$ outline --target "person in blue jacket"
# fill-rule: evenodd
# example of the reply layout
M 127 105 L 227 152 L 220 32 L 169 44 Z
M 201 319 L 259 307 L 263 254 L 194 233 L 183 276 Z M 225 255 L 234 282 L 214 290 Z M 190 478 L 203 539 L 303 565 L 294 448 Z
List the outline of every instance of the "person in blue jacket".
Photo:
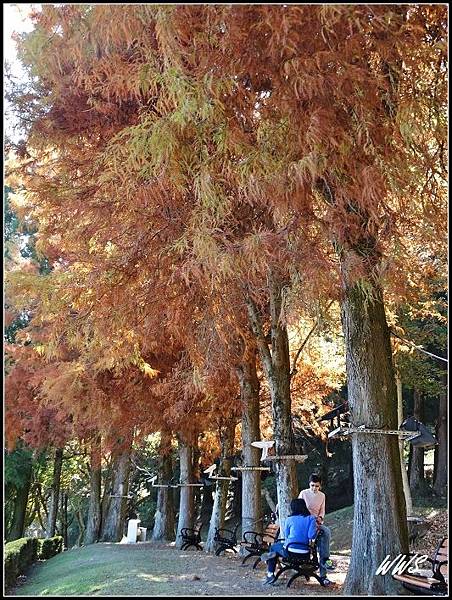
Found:
M 317 530 L 316 517 L 311 515 L 307 507 L 305 500 L 297 498 L 292 500 L 290 505 L 291 515 L 285 521 L 283 534 L 284 540 L 270 545 L 268 553 L 262 555 L 261 559 L 267 561 L 267 574 L 264 584 L 272 584 L 275 580 L 275 571 L 278 555 L 283 558 L 288 556 L 286 548 L 289 543 L 297 543 L 297 547 L 301 550 L 309 550 L 309 543 L 316 538 Z M 324 576 L 322 580 L 323 585 L 329 585 L 331 582 Z M 291 548 L 296 548 L 292 545 Z

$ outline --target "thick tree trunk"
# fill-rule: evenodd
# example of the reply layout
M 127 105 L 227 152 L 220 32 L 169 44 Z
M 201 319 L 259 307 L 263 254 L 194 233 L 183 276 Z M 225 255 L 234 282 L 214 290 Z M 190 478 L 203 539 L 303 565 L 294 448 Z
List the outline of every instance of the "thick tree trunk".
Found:
M 412 453 L 409 478 L 411 492 L 413 496 L 423 496 L 425 491 L 424 462 L 424 448 L 412 446 Z M 413 414 L 415 418 L 423 423 L 424 417 L 424 400 L 422 394 L 415 388 L 413 392 L 414 406 Z
M 394 558 L 400 553 L 408 553 L 408 536 L 398 440 L 395 435 L 373 434 L 354 434 L 352 442 L 354 471 L 354 519 L 352 548 L 350 565 L 343 591 L 344 595 L 384 595 L 393 593 L 399 588 L 390 575 L 375 575 L 377 568 L 387 555 Z M 368 279 L 368 288 L 350 282 L 344 268 L 344 293 L 342 305 L 342 322 L 345 339 L 348 394 L 352 423 L 378 429 L 397 429 L 397 398 L 390 342 L 390 335 L 386 320 L 381 289 Z
M 32 476 L 32 459 L 27 457 L 25 466 L 24 467 L 24 479 L 22 487 L 16 487 L 16 494 L 14 504 L 14 511 L 11 526 L 8 535 L 8 541 L 12 541 L 20 538 L 24 536 L 26 514 L 29 494 Z
M 237 369 L 240 387 L 242 410 L 242 456 L 243 466 L 259 467 L 261 453 L 259 448 L 251 446 L 251 442 L 260 440 L 259 407 L 259 381 L 256 369 L 256 353 L 249 350 L 244 356 L 242 364 Z M 242 532 L 249 531 L 262 531 L 261 471 L 242 471 Z
M 183 543 L 180 532 L 184 528 L 193 528 L 194 524 L 195 509 L 194 500 L 194 487 L 180 487 L 179 515 L 176 539 L 176 547 L 180 549 Z M 194 483 L 193 470 L 193 447 L 180 436 L 178 436 L 179 453 L 180 461 L 180 483 Z
M 407 516 L 411 516 L 413 511 L 412 504 L 411 491 L 409 486 L 408 473 L 405 465 L 404 456 L 404 442 L 403 438 L 400 438 L 399 443 L 399 448 L 401 464 L 401 471 L 403 487 L 406 505 Z M 403 406 L 402 383 L 400 376 L 396 372 L 397 397 L 398 415 L 398 425 L 400 426 L 404 419 L 403 414 Z
M 294 455 L 294 444 L 291 415 L 290 376 L 290 359 L 287 327 L 280 322 L 282 307 L 282 286 L 273 278 L 271 283 L 270 298 L 272 355 L 273 369 L 269 382 L 272 401 L 272 411 L 274 430 L 276 455 Z M 279 514 L 281 526 L 290 514 L 290 501 L 297 496 L 296 463 L 292 460 L 276 461 L 276 474 Z
M 99 539 L 101 522 L 101 456 L 100 439 L 94 441 L 91 449 L 90 464 L 90 487 L 89 502 L 86 529 L 84 540 L 85 545 L 96 543 Z
M 108 511 L 102 524 L 101 540 L 104 542 L 117 542 L 121 540 L 123 536 L 127 506 L 127 498 L 129 483 L 131 448 L 131 441 L 130 444 L 115 457 L 113 467 L 113 478 L 108 507 Z
M 218 480 L 216 486 L 213 508 L 206 543 L 203 549 L 207 552 L 214 552 L 216 544 L 214 540 L 215 532 L 216 528 L 220 528 L 224 527 L 226 508 L 230 481 L 224 480 Z M 218 470 L 218 476 L 226 477 L 230 477 L 231 473 L 231 461 L 229 457 L 232 455 L 236 424 L 235 420 L 230 422 L 224 427 L 220 428 L 221 458 L 220 467 Z
M 443 389 L 440 394 L 439 411 L 438 417 L 437 434 L 438 444 L 435 448 L 436 462 L 436 471 L 434 483 L 434 490 L 437 495 L 443 496 L 447 496 L 447 374 L 443 374 Z
M 51 494 L 47 526 L 46 537 L 49 538 L 55 535 L 58 510 L 61 475 L 63 456 L 63 449 L 58 447 L 55 451 L 54 462 L 54 466 L 52 482 Z
M 152 535 L 152 540 L 166 540 L 171 541 L 175 539 L 175 522 L 173 488 L 158 488 L 157 499 L 157 504 Z M 171 442 L 171 435 L 165 432 L 161 432 L 160 453 L 160 460 L 158 476 L 158 481 L 167 482 L 171 479 L 172 475 Z
M 281 322 L 283 284 L 276 274 L 270 272 L 269 277 L 271 332 L 271 353 L 268 347 L 267 341 L 263 332 L 262 323 L 256 307 L 251 299 L 247 299 L 248 311 L 250 319 L 250 324 L 257 339 L 259 352 L 269 386 L 272 403 L 272 413 L 276 455 L 294 455 L 294 442 L 291 417 L 290 373 L 290 360 L 287 327 Z M 292 460 L 284 460 L 275 462 L 278 501 L 281 526 L 290 513 L 290 502 L 298 494 L 296 471 L 296 463 Z

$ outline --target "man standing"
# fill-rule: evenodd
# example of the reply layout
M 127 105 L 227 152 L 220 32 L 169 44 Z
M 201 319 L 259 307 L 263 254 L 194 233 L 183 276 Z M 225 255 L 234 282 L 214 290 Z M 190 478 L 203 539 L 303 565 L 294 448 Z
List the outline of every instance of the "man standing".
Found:
M 321 479 L 319 475 L 315 474 L 311 474 L 309 481 L 309 488 L 302 490 L 297 498 L 304 499 L 311 515 L 316 517 L 317 524 L 319 528 L 319 534 L 317 540 L 317 546 L 319 553 L 320 575 L 325 576 L 327 570 L 334 570 L 333 562 L 330 559 L 330 543 L 331 533 L 330 529 L 323 524 L 325 513 L 325 494 L 320 491 L 321 487 Z

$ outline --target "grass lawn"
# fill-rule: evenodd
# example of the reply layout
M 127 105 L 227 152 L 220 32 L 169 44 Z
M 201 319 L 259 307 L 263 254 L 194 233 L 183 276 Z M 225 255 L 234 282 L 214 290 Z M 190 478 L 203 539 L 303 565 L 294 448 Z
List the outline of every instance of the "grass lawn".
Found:
M 148 543 L 133 545 L 102 543 L 68 551 L 39 564 L 34 565 L 27 574 L 26 581 L 11 591 L 9 595 L 32 596 L 244 596 L 277 596 L 306 594 L 311 595 L 338 595 L 344 574 L 337 574 L 337 584 L 324 589 L 314 580 L 307 582 L 299 580 L 290 589 L 286 588 L 287 579 L 281 578 L 281 584 L 272 588 L 261 583 L 265 575 L 265 567 L 253 571 L 250 566 L 240 567 L 241 558 L 231 555 L 216 557 L 196 550 L 180 551 L 171 546 Z

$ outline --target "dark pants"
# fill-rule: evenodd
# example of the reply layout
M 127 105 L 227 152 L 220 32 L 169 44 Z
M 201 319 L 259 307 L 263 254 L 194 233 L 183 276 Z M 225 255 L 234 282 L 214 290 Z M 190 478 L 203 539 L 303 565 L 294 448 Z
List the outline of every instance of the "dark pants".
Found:
M 319 574 L 321 578 L 326 577 L 327 571 L 324 562 L 329 556 L 329 536 L 330 530 L 325 527 L 327 531 L 326 535 L 324 536 L 324 532 L 320 533 L 317 539 L 317 547 L 320 555 L 319 566 Z M 274 574 L 278 557 L 284 558 L 288 557 L 288 553 L 284 546 L 284 542 L 277 542 L 270 545 L 269 552 L 276 552 L 278 556 L 272 558 L 267 561 L 267 571 Z M 328 548 L 328 555 L 320 554 L 320 546 L 324 551 Z M 323 536 L 326 538 L 324 545 L 319 545 L 320 540 Z M 321 529 L 324 527 L 322 524 Z
M 268 572 L 274 573 L 278 557 L 279 556 L 283 558 L 289 556 L 284 546 L 283 542 L 277 542 L 270 545 L 269 552 L 276 552 L 278 556 L 270 559 L 267 562 L 267 568 Z
M 331 533 L 329 528 L 322 524 L 319 528 L 319 532 L 317 537 L 317 541 L 316 543 L 319 555 L 319 561 L 320 565 L 319 572 L 321 577 L 326 576 L 327 571 L 325 565 L 325 561 L 329 559 L 330 553 L 330 543 Z

